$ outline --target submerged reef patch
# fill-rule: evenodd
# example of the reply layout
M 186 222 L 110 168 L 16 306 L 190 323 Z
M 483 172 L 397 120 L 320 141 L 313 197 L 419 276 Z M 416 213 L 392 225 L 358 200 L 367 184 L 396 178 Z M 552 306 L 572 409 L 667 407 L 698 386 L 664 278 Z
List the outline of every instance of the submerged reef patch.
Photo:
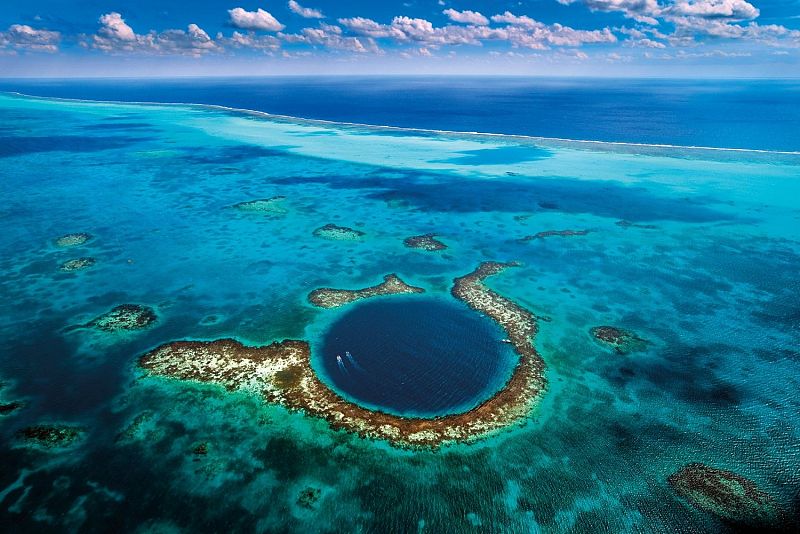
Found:
M 249 212 L 258 212 L 275 215 L 285 215 L 288 211 L 284 205 L 285 196 L 275 196 L 273 197 L 242 202 L 235 204 L 232 207 L 240 211 Z
M 435 238 L 436 234 L 432 233 L 421 235 L 408 237 L 403 242 L 406 247 L 419 249 L 427 251 L 437 251 L 447 249 L 447 245 L 441 241 Z
M 743 526 L 770 528 L 779 527 L 784 520 L 781 510 L 771 496 L 760 489 L 754 482 L 734 472 L 715 468 L 699 463 L 691 463 L 668 477 L 668 483 L 677 493 L 695 507 L 703 511 L 711 513 L 727 522 Z
M 300 493 L 297 499 L 297 504 L 302 507 L 308 509 L 313 509 L 319 499 L 322 491 L 318 488 L 312 487 L 305 487 Z
M 561 237 L 583 236 L 588 234 L 590 230 L 549 230 L 536 233 L 536 234 L 526 236 L 520 239 L 520 241 L 524 242 L 556 236 Z
M 366 233 L 354 229 L 330 223 L 314 230 L 313 235 L 321 238 L 333 240 L 357 240 L 364 236 Z
M 116 436 L 115 441 L 118 442 L 126 442 L 141 439 L 146 433 L 143 427 L 149 424 L 155 415 L 152 411 L 147 410 L 137 415 L 129 425 Z
M 233 339 L 223 339 L 209 342 L 191 341 L 178 341 L 165 344 L 139 358 L 139 366 L 148 375 L 218 384 L 230 391 L 243 390 L 259 394 L 268 401 L 324 419 L 335 429 L 342 429 L 367 438 L 386 440 L 396 446 L 413 447 L 437 447 L 446 442 L 467 442 L 524 420 L 530 413 L 545 387 L 544 363 L 532 344 L 537 331 L 536 318 L 532 313 L 489 289 L 482 283 L 485 278 L 499 273 L 512 264 L 484 263 L 474 273 L 456 279 L 451 295 L 494 320 L 504 329 L 519 358 L 511 377 L 504 387 L 483 403 L 467 412 L 430 419 L 408 418 L 367 409 L 342 398 L 319 379 L 311 365 L 309 343 L 298 340 L 286 340 L 259 347 L 248 347 Z
M 18 401 L 13 401 L 8 403 L 0 402 L 0 416 L 9 415 L 25 406 L 25 403 Z
M 72 445 L 84 435 L 86 431 L 83 427 L 68 425 L 55 425 L 44 424 L 25 427 L 17 432 L 17 437 L 25 442 L 45 448 L 63 448 Z
M 309 294 L 308 299 L 313 305 L 324 308 L 334 308 L 359 300 L 376 296 L 409 293 L 424 293 L 424 289 L 406 284 L 395 274 L 389 274 L 384 277 L 384 281 L 380 284 L 361 289 L 356 290 L 325 288 L 316 289 Z
M 632 352 L 638 352 L 646 350 L 648 342 L 631 332 L 612 326 L 598 326 L 590 329 L 590 333 L 595 340 L 605 347 L 613 349 L 617 354 L 628 354 Z
M 620 220 L 614 224 L 618 226 L 624 228 L 652 229 L 657 229 L 657 225 L 647 224 L 639 224 L 626 220 Z
M 68 260 L 62 263 L 58 270 L 65 272 L 71 272 L 80 270 L 88 268 L 96 264 L 96 259 L 89 257 L 82 257 L 79 258 Z
M 132 304 L 123 304 L 116 307 L 104 314 L 83 325 L 84 327 L 93 328 L 108 332 L 124 330 L 137 330 L 146 328 L 152 324 L 157 320 L 157 316 L 154 310 L 147 306 Z
M 69 233 L 71 234 L 66 234 L 56 239 L 55 242 L 56 246 L 61 247 L 70 247 L 82 245 L 92 239 L 93 239 L 93 235 L 86 233 Z

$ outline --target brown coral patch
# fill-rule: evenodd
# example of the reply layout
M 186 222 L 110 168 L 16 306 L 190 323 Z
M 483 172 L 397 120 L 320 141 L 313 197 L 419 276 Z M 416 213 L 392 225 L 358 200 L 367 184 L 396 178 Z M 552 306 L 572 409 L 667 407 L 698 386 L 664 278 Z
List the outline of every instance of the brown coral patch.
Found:
M 364 236 L 365 233 L 355 229 L 330 223 L 314 230 L 313 235 L 321 238 L 333 240 L 357 240 Z
M 268 198 L 260 199 L 242 202 L 235 204 L 232 207 L 240 211 L 249 212 L 259 212 L 274 215 L 285 215 L 288 211 L 283 204 L 283 201 L 287 198 L 284 196 L 275 196 Z
M 728 522 L 743 525 L 767 527 L 778 527 L 782 521 L 782 513 L 772 497 L 760 489 L 754 482 L 734 472 L 715 468 L 699 463 L 693 463 L 687 465 L 668 478 L 669 485 L 682 497 L 698 509 L 711 513 Z
M 534 348 L 532 343 L 537 331 L 536 318 L 532 313 L 486 287 L 482 280 L 498 273 L 512 264 L 484 263 L 473 273 L 456 279 L 452 294 L 476 311 L 486 314 L 506 330 L 509 339 L 519 356 L 519 361 L 506 386 L 480 405 L 464 413 L 429 419 L 408 418 L 367 409 L 346 400 L 333 391 L 319 379 L 311 366 L 309 345 L 306 341 L 286 340 L 259 347 L 249 347 L 229 338 L 210 342 L 182 341 L 168 343 L 142 356 L 138 365 L 151 375 L 218 384 L 229 390 L 246 390 L 260 394 L 268 401 L 324 419 L 335 429 L 342 429 L 369 438 L 386 440 L 398 446 L 436 447 L 445 442 L 466 442 L 524 420 L 531 412 L 545 385 L 543 361 Z
M 55 242 L 56 246 L 61 247 L 69 247 L 82 245 L 93 238 L 91 234 L 80 232 L 82 233 L 76 233 L 66 234 L 56 239 Z
M 429 233 L 423 235 L 407 237 L 404 241 L 404 245 L 409 248 L 413 248 L 428 251 L 438 251 L 448 249 L 447 245 L 441 241 L 435 238 L 436 234 Z
M 65 272 L 71 272 L 80 270 L 85 269 L 91 267 L 96 264 L 96 259 L 89 257 L 83 257 L 79 258 L 68 260 L 62 263 L 59 269 Z
M 45 448 L 63 448 L 71 445 L 83 436 L 85 429 L 81 427 L 66 425 L 50 425 L 44 424 L 25 427 L 17 432 L 18 438 Z
M 136 330 L 143 329 L 151 325 L 157 320 L 157 316 L 154 310 L 147 306 L 131 304 L 123 304 L 116 307 L 104 314 L 92 320 L 84 326 L 98 329 L 109 332 L 124 330 Z
M 604 346 L 612 349 L 619 354 L 628 354 L 632 352 L 637 352 L 647 350 L 647 341 L 628 331 L 614 326 L 598 326 L 590 329 L 590 333 L 597 342 Z
M 389 274 L 384 277 L 384 281 L 380 284 L 361 289 L 356 290 L 325 288 L 320 288 L 313 291 L 309 294 L 308 299 L 313 305 L 324 308 L 334 308 L 359 300 L 372 297 L 385 295 L 409 293 L 423 293 L 424 289 L 417 287 L 411 286 L 402 281 L 396 274 Z

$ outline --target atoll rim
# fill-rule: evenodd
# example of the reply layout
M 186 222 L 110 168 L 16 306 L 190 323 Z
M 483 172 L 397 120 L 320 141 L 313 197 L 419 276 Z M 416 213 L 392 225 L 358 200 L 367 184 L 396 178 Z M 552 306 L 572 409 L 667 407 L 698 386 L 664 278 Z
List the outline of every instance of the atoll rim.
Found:
M 491 318 L 503 329 L 518 358 L 510 378 L 498 392 L 467 412 L 426 419 L 404 417 L 367 409 L 343 398 L 321 381 L 312 367 L 310 345 L 304 340 L 286 340 L 259 347 L 250 347 L 231 339 L 206 342 L 196 341 L 176 341 L 161 346 L 139 358 L 139 365 L 148 375 L 219 384 L 230 391 L 243 390 L 260 394 L 265 400 L 324 419 L 334 428 L 349 431 L 366 438 L 381 439 L 401 447 L 437 447 L 448 442 L 469 442 L 523 421 L 528 417 L 545 387 L 544 363 L 532 345 L 537 331 L 536 318 L 532 313 L 483 285 L 484 278 L 498 274 L 513 264 L 486 262 L 471 274 L 455 279 L 452 295 L 474 310 Z

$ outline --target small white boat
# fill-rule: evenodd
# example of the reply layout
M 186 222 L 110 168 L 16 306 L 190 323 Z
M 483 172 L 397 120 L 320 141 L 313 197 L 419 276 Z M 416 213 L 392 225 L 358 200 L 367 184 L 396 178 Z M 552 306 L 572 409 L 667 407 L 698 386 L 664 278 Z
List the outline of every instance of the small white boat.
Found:
M 336 358 L 338 366 L 343 373 L 348 374 L 348 372 L 344 364 L 344 362 L 341 356 L 337 354 Z
M 349 351 L 346 351 L 345 355 L 346 357 L 349 361 L 357 370 L 362 371 L 363 371 L 363 369 L 356 361 Z
M 510 344 L 513 342 L 510 339 L 506 338 L 504 339 L 502 339 L 501 342 L 504 343 Z

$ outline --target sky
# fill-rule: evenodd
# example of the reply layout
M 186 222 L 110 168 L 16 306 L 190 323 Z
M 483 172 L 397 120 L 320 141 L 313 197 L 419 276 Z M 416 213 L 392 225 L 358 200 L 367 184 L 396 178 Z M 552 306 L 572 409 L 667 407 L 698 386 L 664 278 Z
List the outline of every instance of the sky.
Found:
M 525 1 L 453 0 L 260 0 L 0 0 L 0 77 L 106 77 L 363 74 L 463 74 L 557 76 L 730 77 L 800 77 L 800 0 L 529 0 Z

